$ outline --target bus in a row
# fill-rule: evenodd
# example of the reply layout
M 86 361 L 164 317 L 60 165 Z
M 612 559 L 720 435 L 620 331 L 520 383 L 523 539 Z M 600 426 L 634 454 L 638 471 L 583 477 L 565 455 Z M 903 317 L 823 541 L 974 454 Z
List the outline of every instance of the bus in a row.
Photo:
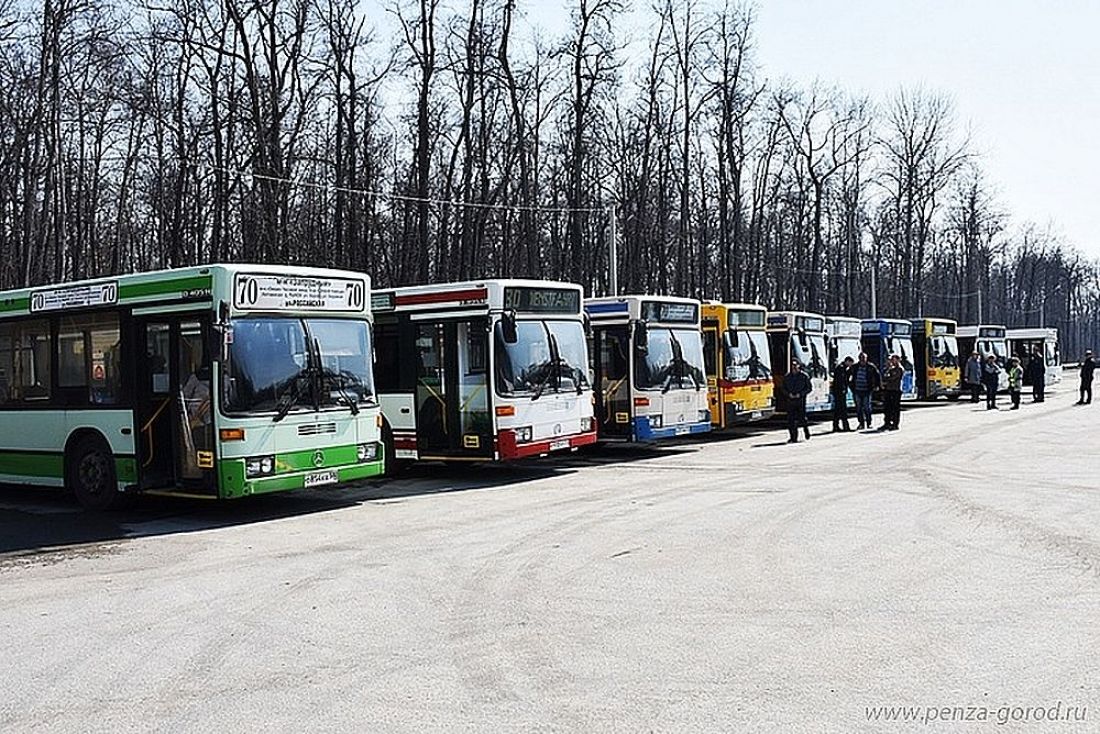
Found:
M 365 275 L 322 269 L 215 265 L 108 278 L 0 293 L 0 481 L 69 488 L 86 508 L 105 509 L 140 491 L 205 497 L 226 498 L 342 483 L 382 472 L 381 423 L 371 366 L 370 282 Z
M 711 419 L 716 430 L 770 418 L 775 412 L 774 383 L 775 376 L 766 331 L 767 310 L 762 306 L 751 304 L 707 302 L 703 306 L 702 326 Z
M 623 296 L 587 299 L 584 309 L 590 321 L 592 366 L 598 434 L 602 440 L 642 441 L 707 432 L 711 427 L 704 349 L 700 329 L 701 302 L 692 299 L 651 296 Z
M 1007 390 L 1008 382 L 1006 366 L 1009 354 L 1006 336 L 1006 327 L 999 325 L 978 324 L 980 325 L 958 326 L 956 334 L 961 357 L 963 364 L 970 355 L 976 352 L 984 363 L 988 357 L 993 356 L 996 362 L 1001 369 L 999 380 L 998 390 Z

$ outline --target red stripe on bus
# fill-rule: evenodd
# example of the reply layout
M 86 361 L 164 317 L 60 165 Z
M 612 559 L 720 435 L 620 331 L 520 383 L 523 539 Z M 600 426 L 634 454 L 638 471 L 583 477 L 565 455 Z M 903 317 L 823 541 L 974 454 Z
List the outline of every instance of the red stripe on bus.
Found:
M 467 301 L 486 300 L 488 293 L 486 288 L 477 288 L 464 290 L 402 295 L 396 297 L 395 302 L 397 306 L 404 306 L 428 304 L 455 301 Z

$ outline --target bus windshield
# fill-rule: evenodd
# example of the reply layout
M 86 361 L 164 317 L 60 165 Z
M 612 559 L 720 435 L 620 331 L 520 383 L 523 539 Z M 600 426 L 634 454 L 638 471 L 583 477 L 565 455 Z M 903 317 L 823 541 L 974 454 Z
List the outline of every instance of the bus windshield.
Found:
M 505 341 L 501 323 L 495 325 L 495 374 L 498 394 L 506 396 L 529 394 L 536 398 L 545 392 L 579 391 L 589 386 L 587 372 L 586 339 L 582 322 L 569 320 L 523 320 L 516 323 L 517 341 L 511 344 Z
M 704 361 L 701 334 L 695 329 L 673 329 L 665 327 L 647 327 L 647 345 L 644 351 L 636 346 L 635 373 L 635 387 L 644 390 L 654 389 L 689 388 L 696 389 L 705 385 Z
M 837 365 L 841 364 L 847 357 L 851 357 L 854 362 L 858 362 L 859 355 L 861 351 L 861 340 L 857 337 L 849 337 L 843 336 L 833 338 L 836 352 L 833 364 Z
M 825 335 L 819 333 L 803 335 L 793 332 L 791 336 L 792 354 L 792 359 L 797 359 L 804 367 L 810 379 L 828 379 L 827 352 L 825 341 Z
M 912 359 L 912 343 L 910 337 L 891 336 L 887 338 L 888 354 L 895 354 L 899 356 L 901 364 L 905 370 L 911 371 L 915 368 Z
M 231 413 L 264 413 L 278 410 L 284 405 L 320 408 L 369 402 L 373 397 L 374 390 L 371 368 L 370 331 L 365 321 L 285 318 L 247 318 L 234 320 L 224 391 L 225 410 Z
M 930 338 L 930 348 L 931 366 L 939 368 L 952 367 L 958 367 L 958 348 L 956 336 L 950 335 L 935 335 Z
M 726 349 L 726 358 L 725 379 L 732 381 L 755 380 L 771 380 L 770 355 L 765 331 L 734 329 L 728 329 L 729 343 Z

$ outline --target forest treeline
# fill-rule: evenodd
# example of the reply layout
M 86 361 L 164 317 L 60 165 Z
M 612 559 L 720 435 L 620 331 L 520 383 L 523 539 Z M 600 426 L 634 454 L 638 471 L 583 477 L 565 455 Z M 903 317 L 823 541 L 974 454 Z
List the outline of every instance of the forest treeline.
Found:
M 1017 222 L 999 202 L 949 98 L 927 89 L 901 89 L 887 99 L 869 99 L 823 83 L 802 87 L 770 80 L 754 56 L 752 6 L 696 0 L 661 0 L 629 15 L 621 0 L 572 0 L 570 26 L 558 37 L 538 32 L 529 19 L 538 6 L 507 0 L 397 0 L 385 6 L 353 0 L 0 0 L 0 288 L 212 261 L 251 261 L 326 265 L 367 271 L 382 285 L 495 276 L 547 277 L 581 282 L 595 295 L 609 289 L 609 237 L 617 237 L 619 290 L 670 293 L 869 316 L 874 291 L 879 316 L 941 315 L 1009 324 L 1059 326 L 1067 357 L 1100 340 L 1100 267 L 1046 228 Z

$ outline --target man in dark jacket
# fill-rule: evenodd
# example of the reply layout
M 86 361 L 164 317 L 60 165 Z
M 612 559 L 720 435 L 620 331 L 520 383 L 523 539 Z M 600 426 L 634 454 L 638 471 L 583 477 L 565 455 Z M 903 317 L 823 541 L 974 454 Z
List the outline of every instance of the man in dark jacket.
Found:
M 995 355 L 988 354 L 982 368 L 982 382 L 986 391 L 987 410 L 992 410 L 996 409 L 996 401 L 1002 369 L 997 363 Z
M 800 362 L 795 358 L 791 363 L 791 369 L 784 378 L 782 387 L 788 397 L 787 421 L 790 438 L 788 443 L 798 443 L 798 428 L 801 427 L 804 431 L 806 439 L 810 440 L 810 432 L 806 412 L 806 399 L 812 390 L 812 384 L 809 377 L 802 371 Z
M 892 354 L 889 358 L 888 363 L 882 374 L 883 406 L 884 424 L 881 430 L 898 430 L 900 422 L 900 407 L 902 392 L 902 382 L 905 372 L 898 355 Z
M 1096 367 L 1096 363 L 1091 350 L 1086 350 L 1084 359 L 1080 367 L 1080 398 L 1077 404 L 1079 405 L 1090 404 L 1092 399 L 1092 383 L 1094 374 Z
M 1046 369 L 1044 351 L 1039 347 L 1035 347 L 1027 366 L 1027 378 L 1030 382 L 1033 389 L 1033 402 L 1039 403 L 1045 401 L 1045 375 Z
M 851 367 L 849 381 L 855 402 L 858 422 L 858 429 L 870 428 L 872 424 L 872 393 L 880 387 L 880 375 L 876 366 L 870 362 L 867 353 L 860 353 L 858 362 Z
M 843 431 L 847 432 L 851 431 L 848 416 L 847 401 L 849 386 L 849 377 L 854 361 L 849 355 L 839 364 L 835 367 L 832 376 L 831 388 L 833 432 Z

